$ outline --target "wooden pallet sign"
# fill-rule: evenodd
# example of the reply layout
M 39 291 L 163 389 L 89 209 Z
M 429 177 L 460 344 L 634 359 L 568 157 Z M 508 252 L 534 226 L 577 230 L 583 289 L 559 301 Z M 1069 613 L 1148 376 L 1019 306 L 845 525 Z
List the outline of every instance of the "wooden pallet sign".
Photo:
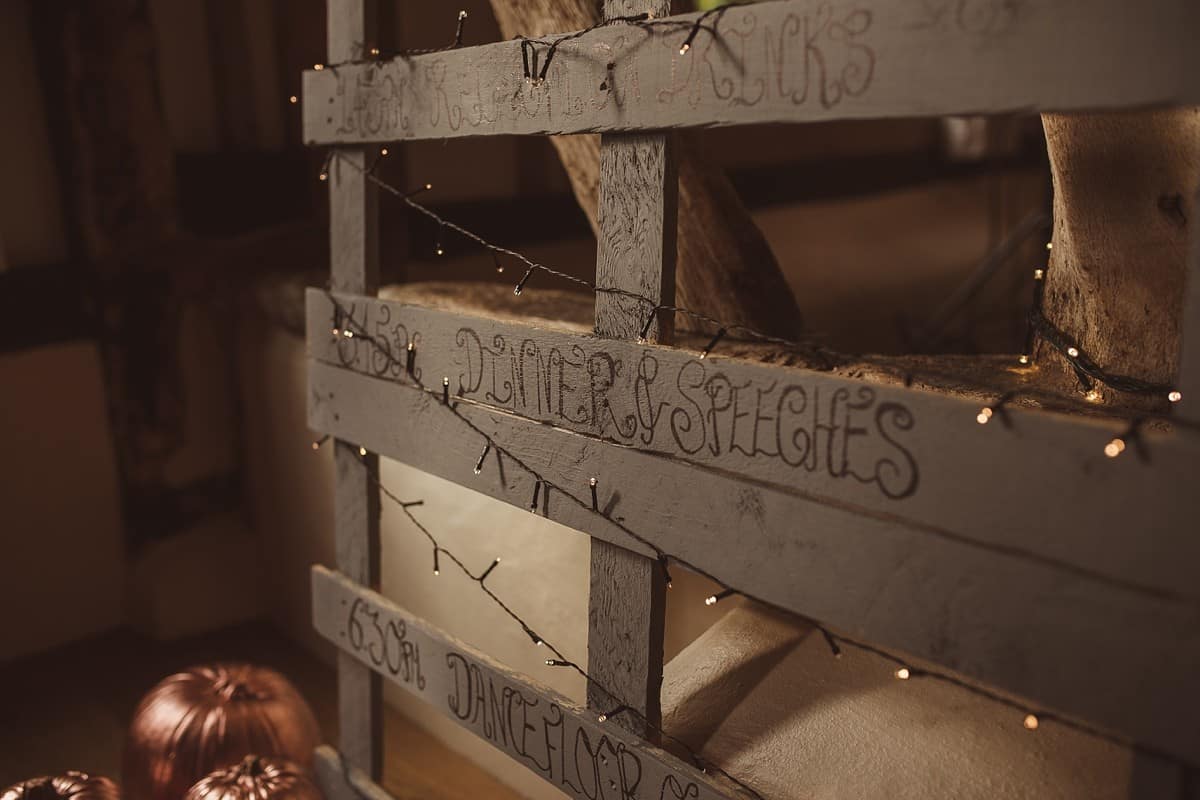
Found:
M 1192 0 L 1056 0 L 1052 2 L 1013 2 L 1009 0 L 782 0 L 732 8 L 705 23 L 717 26 L 719 40 L 703 30 L 687 53 L 679 54 L 689 27 L 609 26 L 559 47 L 543 82 L 525 81 L 521 42 L 511 41 L 367 64 L 348 64 L 304 73 L 304 140 L 311 144 L 366 142 L 503 134 L 548 134 L 842 119 L 1200 104 L 1200 56 L 1193 44 L 1200 14 Z M 535 48 L 544 60 L 547 45 Z
M 1189 576 L 1198 545 L 1179 522 L 1199 512 L 1185 483 L 1196 468 L 1197 444 L 1183 435 L 1148 437 L 1154 461 L 1104 458 L 1101 449 L 1117 425 L 1014 408 L 1012 429 L 977 425 L 972 402 L 924 391 L 880 386 L 827 374 L 585 336 L 346 295 L 340 301 L 360 326 L 399 353 L 415 341 L 414 376 L 434 391 L 420 391 L 402 367 L 381 358 L 368 342 L 330 336 L 333 307 L 325 292 L 309 293 L 310 426 L 526 509 L 534 492 L 534 478 L 493 449 L 478 476 L 473 472 L 487 436 L 561 489 L 539 493 L 538 513 L 603 540 L 652 556 L 636 536 L 708 573 L 724 584 L 864 640 L 935 662 L 1057 710 L 1195 759 L 1200 755 L 1200 737 L 1178 710 L 1200 668 L 1200 612 Z M 821 468 L 808 470 L 801 459 L 749 455 L 755 414 L 776 414 L 792 385 L 814 398 L 843 395 L 840 428 L 863 428 L 850 452 L 873 447 L 899 467 L 914 467 L 921 480 L 913 492 L 900 468 L 886 473 L 887 487 L 845 474 L 844 439 L 820 439 L 812 450 Z M 700 374 L 722 387 L 749 386 L 749 402 L 744 435 L 721 428 L 719 453 L 703 428 L 730 424 L 732 406 L 723 398 L 715 415 Z M 799 405 L 778 440 L 798 449 L 811 425 Z M 957 503 L 992 509 L 995 527 L 956 522 Z M 889 443 L 871 426 L 889 403 L 903 406 L 905 425 L 883 422 Z M 599 513 L 592 510 L 587 486 L 591 476 L 600 478 Z M 774 446 L 776 421 L 760 422 L 759 440 Z M 679 450 L 672 424 L 684 442 L 707 442 L 690 455 Z M 440 395 L 443 377 L 450 378 L 453 403 L 447 408 Z
M 328 640 L 385 679 L 422 699 L 453 721 L 477 735 L 567 795 L 585 800 L 660 800 L 737 800 L 749 796 L 625 731 L 613 720 L 599 722 L 598 715 L 520 676 L 379 595 L 319 565 L 312 570 L 314 628 Z

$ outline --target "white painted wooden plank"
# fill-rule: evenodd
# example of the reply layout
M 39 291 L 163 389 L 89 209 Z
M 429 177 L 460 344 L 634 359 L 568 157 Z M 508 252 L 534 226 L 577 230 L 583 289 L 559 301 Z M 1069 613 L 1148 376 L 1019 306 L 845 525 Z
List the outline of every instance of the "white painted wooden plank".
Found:
M 631 798 L 679 799 L 742 798 L 748 795 L 613 726 L 546 688 L 520 676 L 379 595 L 317 565 L 312 570 L 314 627 L 327 639 L 398 686 L 424 700 L 453 721 L 482 738 L 569 796 L 589 800 Z M 341 766 L 327 759 L 324 771 Z
M 537 134 L 988 112 L 1091 109 L 1200 103 L 1200 82 L 1192 0 L 1042 0 L 1036 3 L 1007 0 L 824 0 L 780 0 L 729 9 L 717 23 L 720 43 L 701 31 L 687 55 L 678 53 L 688 27 L 643 29 L 622 25 L 598 30 L 560 47 L 543 84 L 526 83 L 518 40 L 366 65 L 348 65 L 304 73 L 304 139 L 311 144 L 505 134 Z
M 473 471 L 486 436 L 559 488 L 540 492 L 540 511 L 550 519 L 607 541 L 637 548 L 634 535 L 713 576 L 723 584 L 863 640 L 923 658 L 1050 708 L 1200 762 L 1200 731 L 1194 726 L 1200 704 L 1194 685 L 1200 666 L 1200 611 L 1194 602 L 1165 598 L 1059 564 L 908 526 L 884 515 L 864 515 L 690 465 L 466 403 L 445 407 L 439 398 L 396 383 L 313 361 L 309 426 L 367 445 L 378 453 L 527 509 L 535 479 L 494 448 L 479 476 Z M 1191 528 L 1148 542 L 1160 561 L 1182 560 L 1190 568 Z M 1146 535 L 1142 530 L 1112 531 L 1094 530 L 1093 550 Z M 1015 424 L 1032 433 L 1052 433 L 1055 426 L 1039 424 L 1037 415 L 1020 414 Z M 591 512 L 587 479 L 601 476 L 600 506 L 608 515 Z M 1023 470 L 1036 471 L 1043 451 L 1036 448 Z M 1130 460 L 1116 467 L 1132 477 L 1141 467 Z M 1040 535 L 1050 538 L 1071 532 L 1042 527 Z M 947 504 L 955 501 L 952 488 L 938 493 Z
M 454 395 L 522 417 L 694 465 L 754 487 L 768 488 L 985 550 L 1021 555 L 1123 586 L 1195 601 L 1200 595 L 1193 566 L 1200 561 L 1200 537 L 1193 535 L 1200 512 L 1200 494 L 1192 489 L 1200 458 L 1200 434 L 1143 432 L 1151 461 L 1143 463 L 1131 449 L 1119 459 L 1105 458 L 1101 449 L 1123 424 L 1022 409 L 1010 409 L 1011 429 L 996 420 L 981 426 L 974 420 L 980 406 L 966 399 L 817 372 L 654 346 L 615 341 L 347 295 L 341 301 L 359 323 L 401 353 L 413 337 L 420 338 L 415 363 L 425 384 L 436 386 L 449 376 Z M 392 367 L 366 343 L 324 335 L 334 310 L 323 291 L 308 294 L 309 353 L 315 360 L 396 381 L 407 380 L 402 367 Z M 604 498 L 614 490 L 612 475 L 596 473 Z
M 377 190 L 362 171 L 368 167 L 368 156 L 362 147 L 343 148 L 339 157 L 331 160 L 328 172 L 330 207 L 331 283 L 337 290 L 374 294 L 378 285 L 378 235 Z M 379 495 L 370 481 L 370 470 L 377 467 L 377 456 L 360 457 L 356 446 L 335 439 L 335 546 L 338 569 L 368 586 L 378 587 L 380 578 Z M 338 676 L 339 747 L 346 759 L 376 780 L 382 775 L 382 687 L 379 676 L 339 653 Z M 327 50 L 331 63 L 360 57 L 374 34 L 375 0 L 327 0 Z

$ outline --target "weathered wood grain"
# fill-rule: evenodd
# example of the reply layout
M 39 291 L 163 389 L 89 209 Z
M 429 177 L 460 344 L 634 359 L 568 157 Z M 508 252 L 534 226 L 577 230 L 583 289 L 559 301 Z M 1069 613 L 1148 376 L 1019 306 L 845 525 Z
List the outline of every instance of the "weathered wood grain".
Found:
M 652 736 L 661 723 L 660 697 L 664 651 L 666 579 L 657 561 L 596 538 L 591 542 L 588 653 L 588 708 L 603 711 L 625 704 L 637 710 L 643 719 L 621 717 L 617 722 L 639 736 Z M 678 184 L 673 137 L 669 134 L 603 134 L 601 141 L 599 199 L 599 225 L 596 285 L 625 290 L 658 303 L 674 304 Z M 640 336 L 649 314 L 641 300 L 604 292 L 596 294 L 595 332 L 600 338 L 633 339 Z M 649 13 L 661 17 L 670 13 L 670 0 L 607 0 L 604 11 L 607 19 L 625 13 Z M 645 334 L 647 340 L 670 343 L 673 331 L 674 313 L 660 313 Z
M 702 31 L 687 54 L 678 53 L 688 33 L 687 27 L 644 29 L 619 24 L 560 46 L 543 84 L 524 80 L 520 42 L 511 41 L 372 64 L 349 65 L 304 73 L 304 138 L 311 144 L 506 134 L 541 134 L 644 130 L 676 127 L 1036 110 L 1056 111 L 1200 103 L 1200 72 L 1193 43 L 1195 15 L 1191 0 L 1067 0 L 1018 4 L 1007 0 L 926 0 L 914 4 L 887 0 L 781 0 L 730 9 L 717 24 L 719 40 Z
M 617 451 L 642 451 L 700 467 L 707 473 L 739 479 L 714 482 L 726 492 L 766 488 L 987 550 L 1025 556 L 1148 592 L 1200 600 L 1192 566 L 1200 557 L 1200 538 L 1188 534 L 1200 512 L 1200 497 L 1190 489 L 1200 456 L 1200 433 L 1144 431 L 1149 462 L 1141 461 L 1132 447 L 1117 460 L 1104 457 L 1103 447 L 1125 424 L 1018 408 L 1007 411 L 1011 428 L 999 416 L 984 426 L 975 421 L 980 406 L 964 398 L 719 356 L 720 348 L 704 360 L 691 351 L 616 341 L 369 298 L 343 296 L 341 302 L 359 324 L 398 353 L 416 341 L 415 366 L 421 381 L 438 388 L 446 375 L 457 398 L 618 445 Z M 309 356 L 322 363 L 389 381 L 405 382 L 404 359 L 392 366 L 366 342 L 333 338 L 326 333 L 334 310 L 326 293 L 311 289 L 308 296 Z M 598 476 L 602 506 L 618 487 L 621 476 L 592 471 L 578 485 L 579 497 L 587 497 L 587 477 Z
M 748 795 L 646 743 L 551 691 L 518 675 L 377 594 L 317 565 L 312 571 L 314 626 L 320 633 L 359 662 L 428 703 L 456 723 L 476 734 L 569 796 L 590 800 L 642 797 L 671 799 L 742 798 Z M 319 774 L 337 780 L 329 796 L 335 800 L 346 798 L 344 774 L 336 754 L 326 753 L 318 762 Z M 367 789 L 367 798 L 386 796 L 363 780 L 366 776 L 350 772 L 352 786 Z
M 331 159 L 327 175 L 330 201 L 331 286 L 339 290 L 372 295 L 379 285 L 377 189 L 366 179 L 367 155 L 362 146 L 341 149 L 340 158 Z M 369 476 L 378 467 L 378 456 L 373 453 L 361 456 L 356 445 L 335 439 L 335 544 L 337 565 L 346 575 L 370 587 L 379 587 L 381 558 L 379 495 Z M 338 701 L 340 749 L 346 759 L 376 781 L 382 776 L 382 686 L 380 677 L 344 654 L 338 654 Z M 331 63 L 360 57 L 375 33 L 376 0 L 327 0 L 327 47 Z
M 871 643 L 923 658 L 1118 733 L 1200 762 L 1200 734 L 1191 723 L 1200 712 L 1193 686 L 1200 663 L 1200 611 L 1192 600 L 1165 597 L 1080 568 L 1075 559 L 1062 562 L 1026 555 L 1023 546 L 996 547 L 882 515 L 867 515 L 680 462 L 466 403 L 445 407 L 439 398 L 396 383 L 313 361 L 309 426 L 370 446 L 384 455 L 526 509 L 535 478 L 498 450 L 479 476 L 472 473 L 485 435 L 557 487 L 541 494 L 541 512 L 550 519 L 610 542 L 653 554 L 633 537 L 649 542 L 731 587 Z M 1146 526 L 1126 528 L 1059 525 L 1053 501 L 1039 495 L 1028 518 L 1035 529 L 1023 541 L 1071 539 L 1081 561 L 1093 550 L 1153 553 L 1156 564 L 1181 563 L 1185 572 L 1195 564 L 1190 525 L 1152 531 L 1159 509 L 1140 514 Z M 1017 471 L 1053 476 L 1062 459 L 1061 421 L 1018 411 L 1013 422 L 1033 446 L 1014 462 L 1015 452 L 1000 453 L 999 463 L 980 451 L 970 469 L 998 476 Z M 1149 440 L 1157 464 L 1170 472 L 1189 462 L 1165 438 Z M 1093 475 L 1112 468 L 1136 484 L 1145 467 L 1132 460 L 1104 465 L 1100 455 L 1085 466 Z M 1027 502 L 997 477 L 998 493 L 986 507 L 1003 514 L 1007 505 Z M 1134 500 L 1116 482 L 1096 481 L 1094 500 L 1113 492 L 1124 499 L 1101 504 L 1115 509 Z M 590 476 L 601 476 L 600 513 L 591 512 L 587 485 Z M 962 476 L 937 492 L 943 503 L 953 506 Z M 1171 480 L 1177 493 L 1194 493 L 1186 480 Z M 1077 510 L 1077 494 L 1060 501 Z M 926 407 L 915 407 L 914 416 L 923 420 Z
M 599 209 L 600 234 L 597 238 L 596 286 L 603 288 L 624 290 L 659 303 L 673 304 L 675 293 L 676 220 L 678 185 L 673 142 L 668 134 L 604 134 L 601 145 L 601 175 Z M 634 340 L 640 337 L 650 310 L 644 301 L 603 291 L 596 296 L 595 334 L 604 338 Z M 660 311 L 644 338 L 648 341 L 671 343 L 675 314 Z

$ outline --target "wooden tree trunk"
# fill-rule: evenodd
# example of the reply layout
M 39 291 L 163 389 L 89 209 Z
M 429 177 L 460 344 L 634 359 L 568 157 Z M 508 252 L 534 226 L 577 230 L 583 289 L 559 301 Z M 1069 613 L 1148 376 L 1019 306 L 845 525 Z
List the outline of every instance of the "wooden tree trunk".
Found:
M 1054 232 L 1042 310 L 1049 321 L 1078 344 L 1078 348 L 1105 371 L 1156 383 L 1171 384 L 1177 379 L 1182 301 L 1186 275 L 1187 243 L 1196 210 L 1194 196 L 1200 181 L 1200 111 L 1191 109 L 1100 114 L 1043 116 L 1054 185 Z M 1081 391 L 1070 364 L 1062 355 L 1042 340 L 1035 351 L 1036 363 L 1049 386 Z M 1145 399 L 1096 385 L 1101 402 L 1141 406 L 1166 404 L 1166 397 Z
M 781 336 L 799 336 L 802 327 L 799 309 L 769 247 L 722 170 L 697 154 L 697 143 L 685 132 L 678 136 L 679 173 L 676 293 L 678 305 L 710 315 L 728 324 L 744 324 Z M 504 37 L 535 36 L 579 30 L 599 22 L 600 14 L 596 0 L 490 0 Z M 597 134 L 550 137 L 569 176 L 578 201 L 598 234 L 598 193 L 600 166 L 600 139 Z M 682 329 L 695 329 L 695 321 L 681 316 L 675 323 Z

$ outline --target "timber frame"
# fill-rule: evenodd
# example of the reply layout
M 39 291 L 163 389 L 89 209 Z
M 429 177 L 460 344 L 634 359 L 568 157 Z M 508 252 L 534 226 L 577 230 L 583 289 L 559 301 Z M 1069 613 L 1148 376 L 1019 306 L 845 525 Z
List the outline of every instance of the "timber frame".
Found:
M 426 308 L 378 298 L 376 196 L 366 174 L 368 147 L 401 140 L 506 134 L 603 132 L 597 283 L 672 304 L 675 216 L 673 128 L 877 117 L 1200 105 L 1200 62 L 1194 42 L 1200 11 L 1194 0 L 1047 0 L 1017 4 L 1000 0 L 778 0 L 730 9 L 682 55 L 687 26 L 599 28 L 560 47 L 543 82 L 525 80 L 519 41 L 380 61 L 363 61 L 363 43 L 375 40 L 369 0 L 329 0 L 329 66 L 304 74 L 304 141 L 337 148 L 329 167 L 333 292 L 310 290 L 307 301 L 310 427 L 336 437 L 337 573 L 314 567 L 314 621 L 339 649 L 340 755 L 323 747 L 317 761 L 328 797 L 379 797 L 381 678 L 415 692 L 572 796 L 628 797 L 640 783 L 655 797 L 742 797 L 742 790 L 655 748 L 651 730 L 627 720 L 595 722 L 613 703 L 590 686 L 588 712 L 500 666 L 378 596 L 379 496 L 369 477 L 383 454 L 520 507 L 528 508 L 535 478 L 521 469 L 473 471 L 485 437 L 545 478 L 538 513 L 593 537 L 588 669 L 654 726 L 662 673 L 663 577 L 655 553 L 665 552 L 736 590 L 878 647 L 929 662 L 1132 744 L 1200 765 L 1197 677 L 1200 672 L 1200 551 L 1199 434 L 1180 426 L 1141 434 L 1149 458 L 1105 458 L 1102 444 L 1125 428 L 1123 421 L 1017 407 L 1006 411 L 1006 425 L 977 425 L 978 401 L 928 390 L 675 348 L 668 313 L 636 344 L 649 309 L 637 300 L 598 294 L 594 335 Z M 1185 309 L 1178 418 L 1200 424 L 1200 242 L 1193 241 Z M 463 713 L 464 681 L 487 679 L 508 700 L 504 724 Z M 378 659 L 354 629 L 364 608 L 396 635 Z M 666 13 L 666 0 L 606 0 L 605 14 Z M 336 303 L 377 342 L 330 336 Z M 539 731 L 540 750 L 513 735 L 514 712 Z M 380 344 L 393 354 L 417 346 L 413 375 L 380 354 Z M 449 377 L 453 403 L 424 390 Z M 588 492 L 593 476 L 601 480 L 600 509 L 593 510 Z M 647 234 L 631 239 L 622 232 L 632 217 Z

